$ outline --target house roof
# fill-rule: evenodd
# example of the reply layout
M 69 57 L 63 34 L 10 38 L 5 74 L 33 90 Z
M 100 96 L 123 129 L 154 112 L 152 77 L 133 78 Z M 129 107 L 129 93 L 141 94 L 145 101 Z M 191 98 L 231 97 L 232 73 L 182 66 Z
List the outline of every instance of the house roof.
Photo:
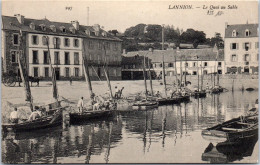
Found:
M 129 52 L 125 54 L 123 54 L 122 63 L 126 62 L 127 63 L 131 63 L 135 62 L 136 59 L 132 57 L 140 56 L 138 57 L 142 56 L 143 57 L 144 55 L 150 59 L 151 59 L 151 62 L 162 62 L 164 55 L 164 60 L 166 63 L 175 61 L 175 55 L 176 57 L 176 61 L 184 60 L 191 61 L 197 61 L 197 55 L 199 60 L 206 61 L 215 61 L 217 57 L 217 62 L 218 61 L 224 61 L 224 51 L 223 49 L 219 49 L 218 58 L 217 55 L 217 51 L 213 48 L 208 48 L 204 49 L 180 49 L 178 53 L 176 49 L 172 50 L 153 50 L 152 52 L 148 51 L 141 51 Z
M 258 37 L 258 24 L 237 24 L 235 25 L 227 25 L 227 28 L 225 30 L 225 38 L 239 38 L 254 37 Z M 238 34 L 234 37 L 232 37 L 232 32 L 235 30 L 237 33 Z M 248 28 L 250 34 L 248 35 L 250 36 L 246 36 L 245 32 Z
M 48 34 L 66 36 L 72 36 L 85 38 L 102 39 L 106 40 L 123 41 L 118 38 L 106 32 L 107 36 L 98 35 L 98 36 L 93 35 L 89 35 L 85 33 L 85 29 L 91 32 L 95 32 L 94 27 L 90 26 L 79 25 L 79 30 L 75 30 L 75 34 L 73 34 L 69 29 L 74 27 L 71 23 L 67 23 L 50 21 L 47 19 L 36 19 L 24 18 L 24 24 L 20 24 L 16 17 L 14 16 L 2 16 L 2 29 L 5 30 L 12 30 L 19 31 L 21 30 L 26 32 Z M 51 25 L 54 25 L 56 28 L 56 32 L 53 32 L 50 28 Z M 44 31 L 41 29 L 40 25 L 42 25 L 42 24 L 46 26 L 46 30 Z M 35 25 L 35 29 L 31 29 L 30 26 L 31 22 Z M 62 32 L 61 27 L 64 27 L 66 30 L 66 32 Z M 99 33 L 105 32 L 104 30 L 100 29 Z

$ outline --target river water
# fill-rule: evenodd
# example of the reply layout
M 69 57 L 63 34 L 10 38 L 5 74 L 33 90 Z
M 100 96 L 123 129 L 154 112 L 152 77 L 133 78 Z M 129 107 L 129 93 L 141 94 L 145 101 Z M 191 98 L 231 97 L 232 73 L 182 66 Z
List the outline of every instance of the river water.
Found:
M 59 127 L 46 130 L 40 130 L 35 132 L 15 134 L 10 133 L 2 137 L 2 162 L 7 163 L 226 163 L 230 162 L 241 163 L 256 163 L 258 160 L 258 142 L 240 152 L 224 154 L 214 150 L 214 154 L 204 154 L 212 144 L 201 137 L 201 130 L 214 125 L 238 116 L 243 115 L 254 106 L 255 101 L 258 97 L 258 91 L 248 92 L 235 91 L 234 93 L 229 92 L 218 95 L 209 95 L 203 99 L 195 99 L 191 98 L 191 102 L 179 105 L 161 106 L 156 109 L 145 111 L 130 111 L 119 112 L 114 116 L 104 120 L 88 122 L 79 124 Z

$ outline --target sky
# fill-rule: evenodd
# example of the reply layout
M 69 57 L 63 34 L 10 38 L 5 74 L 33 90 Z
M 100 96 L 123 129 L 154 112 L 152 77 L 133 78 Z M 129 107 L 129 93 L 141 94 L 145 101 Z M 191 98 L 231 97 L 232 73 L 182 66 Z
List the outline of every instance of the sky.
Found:
M 201 1 L 157 1 L 153 0 L 131 1 L 117 1 L 113 0 L 107 1 L 99 1 L 87 0 L 83 1 L 75 0 L 54 0 L 50 1 L 46 0 L 34 0 L 28 1 L 22 0 L 18 1 L 6 0 L 2 0 L 2 15 L 12 16 L 15 14 L 21 14 L 28 18 L 41 19 L 45 18 L 45 17 L 51 21 L 64 22 L 70 22 L 74 20 L 78 20 L 80 24 L 87 25 L 87 9 L 89 6 L 89 25 L 98 24 L 104 27 L 105 30 L 111 30 L 116 29 L 121 32 L 123 32 L 128 28 L 136 25 L 140 23 L 149 24 L 172 25 L 177 28 L 185 30 L 188 28 L 206 32 L 206 38 L 214 36 L 215 32 L 220 32 L 223 38 L 225 27 L 225 22 L 231 24 L 258 23 L 258 6 L 257 1 L 209 1 L 205 2 Z M 192 9 L 169 9 L 169 5 L 171 8 L 175 5 L 192 5 Z M 213 15 L 208 15 L 208 9 L 214 5 Z M 229 5 L 236 5 L 237 9 L 227 9 Z M 225 5 L 226 9 L 215 9 L 218 7 L 220 8 Z M 220 15 L 215 16 L 219 12 L 224 12 Z M 66 11 L 66 7 L 72 7 L 72 9 L 68 8 Z

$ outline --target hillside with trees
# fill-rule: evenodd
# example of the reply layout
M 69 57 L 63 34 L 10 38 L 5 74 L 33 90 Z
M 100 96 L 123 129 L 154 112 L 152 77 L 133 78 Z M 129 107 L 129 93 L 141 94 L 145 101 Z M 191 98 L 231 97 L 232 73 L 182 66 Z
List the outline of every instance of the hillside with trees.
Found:
M 110 30 L 109 33 L 113 34 L 123 40 L 123 48 L 127 51 L 147 50 L 150 48 L 158 49 L 162 49 L 162 26 L 154 24 L 155 25 L 138 24 L 138 25 L 127 28 L 123 34 L 117 35 L 119 32 L 116 30 Z M 165 49 L 169 47 L 174 48 L 179 47 L 184 49 L 189 47 L 183 45 L 191 45 L 195 50 L 200 45 L 205 45 L 211 47 L 213 47 L 216 43 L 219 48 L 223 48 L 224 44 L 223 43 L 223 39 L 220 33 L 216 33 L 215 37 L 210 38 L 206 38 L 206 34 L 202 31 L 200 31 L 190 28 L 185 31 L 181 29 L 173 27 L 175 26 L 166 25 L 164 28 L 164 39 L 165 43 L 164 48 Z

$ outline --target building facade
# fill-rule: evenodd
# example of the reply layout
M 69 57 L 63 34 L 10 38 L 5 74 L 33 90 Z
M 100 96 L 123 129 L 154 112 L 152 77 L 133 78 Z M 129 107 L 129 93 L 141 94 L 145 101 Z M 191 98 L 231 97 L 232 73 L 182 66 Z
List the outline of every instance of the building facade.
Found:
M 50 55 L 52 64 L 55 69 L 57 80 L 66 80 L 71 78 L 76 79 L 84 79 L 83 66 L 83 56 L 85 56 L 89 66 L 91 80 L 105 79 L 104 74 L 102 69 L 105 64 L 108 71 L 109 69 L 109 75 L 111 79 L 121 79 L 121 40 L 101 29 L 99 25 L 89 26 L 80 25 L 78 21 L 72 21 L 71 23 L 53 22 L 46 19 L 39 20 L 26 18 L 23 16 L 18 14 L 13 17 L 7 16 L 2 16 L 2 55 L 4 72 L 8 73 L 11 71 L 19 74 L 19 71 L 17 57 L 17 51 L 22 51 L 26 60 L 27 69 L 29 76 L 38 77 L 41 79 L 47 80 L 51 78 L 51 71 L 48 56 L 48 45 L 49 45 Z M 108 45 L 106 49 L 102 48 L 101 44 Z M 99 62 L 106 58 L 106 62 Z M 22 39 L 21 36 L 21 31 L 22 33 Z M 47 40 L 49 44 L 47 45 Z
M 187 75 L 195 75 L 210 74 L 218 72 L 220 74 L 224 74 L 224 50 L 216 50 L 212 48 L 205 49 L 191 49 L 169 50 L 157 50 L 149 51 L 129 52 L 122 55 L 122 79 L 142 79 L 143 75 L 143 64 L 144 56 L 146 57 L 146 61 L 149 61 L 149 63 L 153 76 L 154 77 L 158 77 L 162 72 L 163 66 L 162 62 L 164 61 L 165 65 L 166 76 L 173 76 L 183 74 L 185 74 L 185 70 Z M 146 68 L 148 68 L 148 62 L 146 64 Z
M 228 25 L 226 22 L 225 33 L 225 39 L 224 37 L 225 46 L 224 51 L 225 49 L 225 72 L 228 73 L 239 73 L 254 74 L 258 74 L 258 62 L 259 56 L 258 52 L 259 48 L 258 33 L 258 24 L 246 24 L 232 25 Z

